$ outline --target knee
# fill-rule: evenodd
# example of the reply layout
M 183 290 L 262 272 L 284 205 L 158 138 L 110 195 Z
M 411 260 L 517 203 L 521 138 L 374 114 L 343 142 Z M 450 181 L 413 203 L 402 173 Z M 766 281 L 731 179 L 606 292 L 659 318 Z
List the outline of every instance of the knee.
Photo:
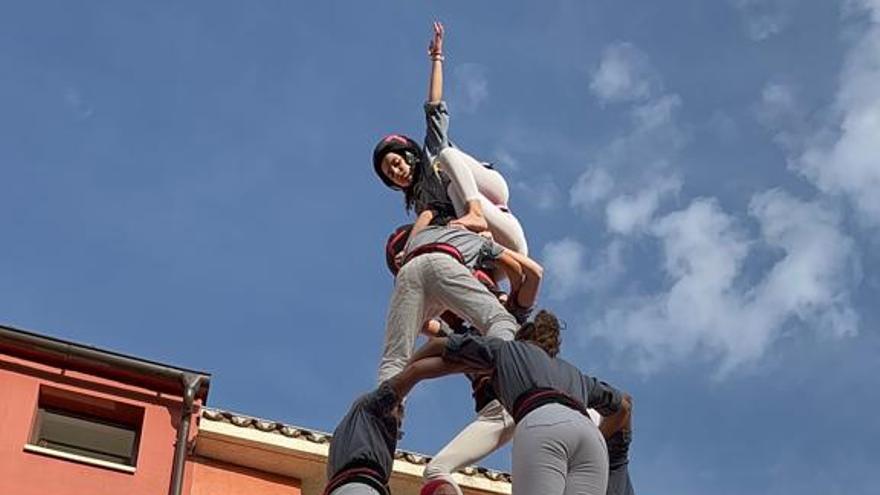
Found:
M 423 476 L 426 480 L 451 475 L 451 468 L 439 458 L 435 457 L 426 465 Z
M 460 161 L 465 154 L 461 151 L 453 147 L 449 146 L 440 151 L 440 152 L 437 156 L 437 160 L 440 161 L 441 165 L 447 165 L 451 163 L 456 163 Z
M 516 333 L 520 327 L 516 322 L 515 318 L 506 311 L 504 311 L 502 315 L 501 313 L 492 320 L 486 333 L 488 337 L 498 338 L 504 340 L 514 340 Z
M 460 152 L 451 146 L 447 146 L 438 153 L 437 158 L 438 159 L 446 163 L 450 158 L 454 159 L 454 157 Z

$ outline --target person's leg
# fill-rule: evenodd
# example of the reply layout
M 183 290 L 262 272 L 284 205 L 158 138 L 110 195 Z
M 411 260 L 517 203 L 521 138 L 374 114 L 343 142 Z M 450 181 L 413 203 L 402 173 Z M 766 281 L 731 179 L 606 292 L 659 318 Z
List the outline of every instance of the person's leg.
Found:
M 494 295 L 490 292 L 472 275 L 468 269 L 448 255 L 431 253 L 417 257 L 430 260 L 431 270 L 424 272 L 424 284 L 432 299 L 470 323 L 483 334 L 507 340 L 512 340 L 519 326 L 512 315 L 504 308 Z
M 371 486 L 363 483 L 348 483 L 341 486 L 332 491 L 330 495 L 380 495 L 380 492 Z
M 468 465 L 472 465 L 510 441 L 514 432 L 515 424 L 510 416 L 499 402 L 495 400 L 486 405 L 478 414 L 477 418 L 465 428 L 433 457 L 425 469 L 424 478 L 429 479 L 444 475 L 449 475 Z
M 568 456 L 566 443 L 560 433 L 564 425 L 570 421 L 567 417 L 559 415 L 559 410 L 552 404 L 536 409 L 528 414 L 516 427 L 512 450 L 512 474 L 513 482 L 512 491 L 513 495 L 564 495 L 568 468 Z
M 425 262 L 419 256 L 405 265 L 400 271 L 397 276 L 387 315 L 383 354 L 379 364 L 378 380 L 380 384 L 403 370 L 412 354 L 417 336 L 421 329 L 426 308 L 425 292 L 421 274 L 425 268 Z
M 606 495 L 609 469 L 607 447 L 600 431 L 592 422 L 575 411 L 570 412 L 581 417 L 561 428 L 559 433 L 570 442 L 569 446 L 568 475 L 565 488 L 565 495 Z
M 505 208 L 509 194 L 507 185 L 502 176 L 496 171 L 488 169 L 473 158 L 461 151 L 451 147 L 443 150 L 438 157 L 438 161 L 452 181 L 447 191 L 455 207 L 458 218 L 454 223 L 459 223 L 470 229 L 488 228 L 497 242 L 508 248 L 526 255 L 528 250 L 524 232 L 518 219 Z
M 477 199 L 478 195 L 482 195 L 495 205 L 506 206 L 509 200 L 509 188 L 503 176 L 496 170 L 488 168 L 470 155 L 457 148 L 448 147 L 441 151 L 437 158 L 439 165 L 463 194 L 466 201 Z
M 608 479 L 608 483 L 606 495 L 635 495 L 631 479 L 628 472 L 628 465 L 624 465 L 617 468 L 610 469 Z
M 495 205 L 491 203 L 485 198 L 480 199 L 484 217 L 485 217 L 488 227 L 493 236 L 494 240 L 503 246 L 524 255 L 528 256 L 528 244 L 522 227 L 519 221 L 513 214 L 508 211 L 502 210 Z
M 607 442 L 609 461 L 609 477 L 608 482 L 607 495 L 634 495 L 634 489 L 628 471 L 629 456 L 628 458 L 629 447 L 632 439 L 632 433 L 628 430 L 620 430 L 609 438 Z

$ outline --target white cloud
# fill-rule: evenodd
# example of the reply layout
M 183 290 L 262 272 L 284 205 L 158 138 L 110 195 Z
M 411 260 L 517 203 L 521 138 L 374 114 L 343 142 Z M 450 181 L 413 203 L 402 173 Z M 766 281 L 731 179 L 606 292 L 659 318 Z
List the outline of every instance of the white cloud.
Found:
M 608 288 L 624 272 L 623 257 L 623 244 L 618 240 L 613 240 L 588 263 L 586 248 L 579 242 L 571 238 L 564 238 L 544 245 L 541 255 L 541 262 L 544 269 L 546 282 L 542 293 L 555 300 L 563 300 L 576 294 Z
M 594 74 L 589 88 L 602 103 L 642 100 L 650 96 L 658 85 L 658 79 L 646 56 L 632 44 L 621 42 L 609 46 L 604 49 L 599 65 Z
M 720 376 L 758 361 L 781 337 L 811 330 L 826 338 L 840 338 L 857 333 L 859 324 L 849 291 L 860 282 L 854 241 L 841 231 L 841 220 L 826 196 L 807 202 L 776 188 L 753 196 L 749 206 L 750 219 L 740 219 L 724 211 L 715 198 L 697 198 L 684 209 L 664 214 L 663 206 L 682 189 L 682 176 L 674 165 L 689 136 L 678 115 L 682 102 L 676 94 L 662 94 L 630 84 L 631 77 L 609 77 L 595 80 L 593 90 L 602 101 L 630 101 L 630 127 L 596 154 L 570 191 L 570 206 L 583 212 L 603 211 L 611 241 L 593 257 L 576 239 L 568 238 L 547 245 L 543 253 L 548 282 L 547 291 L 551 298 L 570 299 L 586 295 L 590 316 L 586 335 L 606 339 L 623 362 L 645 372 L 697 360 L 716 365 Z M 757 111 L 760 121 L 779 130 L 777 137 L 790 147 L 803 137 L 807 113 L 798 102 L 795 86 L 777 82 L 765 86 Z M 623 258 L 629 248 L 644 253 L 654 245 L 659 248 L 660 271 L 652 271 L 653 252 L 643 259 Z M 637 275 L 626 288 L 628 296 L 608 290 L 628 274 Z M 880 92 L 865 84 L 861 91 Z M 758 226 L 759 234 L 747 230 L 751 225 Z M 870 124 L 880 125 L 880 117 Z
M 681 181 L 676 177 L 660 179 L 633 194 L 627 194 L 621 195 L 611 200 L 606 207 L 606 217 L 609 230 L 617 234 L 628 235 L 646 228 L 660 205 L 661 200 L 668 196 L 677 194 L 681 187 Z
M 855 278 L 853 241 L 839 230 L 837 215 L 828 212 L 823 204 L 803 202 L 778 189 L 753 196 L 749 212 L 760 224 L 762 237 L 750 239 L 741 225 L 712 199 L 697 199 L 683 210 L 669 214 L 654 225 L 651 232 L 662 246 L 665 273 L 670 283 L 662 290 L 613 301 L 601 319 L 590 326 L 591 333 L 605 338 L 622 354 L 632 357 L 636 366 L 645 372 L 696 358 L 718 363 L 718 371 L 722 374 L 759 359 L 786 330 L 814 330 L 833 337 L 852 335 L 857 331 L 858 320 L 851 303 L 848 289 Z M 756 283 L 748 283 L 745 261 L 758 247 L 782 256 Z
M 608 198 L 614 187 L 614 180 L 608 172 L 603 168 L 592 167 L 578 177 L 570 192 L 570 206 L 584 210 L 590 210 L 598 203 Z
M 500 149 L 500 148 L 495 151 L 494 155 L 496 160 L 492 163 L 503 169 L 507 169 L 515 171 L 520 170 L 520 165 L 519 160 L 514 157 L 510 152 L 505 149 Z
M 489 87 L 486 67 L 479 64 L 473 63 L 464 63 L 455 67 L 453 74 L 454 80 L 456 84 L 455 89 L 459 94 L 456 96 L 457 108 L 466 113 L 474 112 L 489 97 Z
M 778 126 L 794 114 L 799 113 L 795 95 L 794 88 L 787 84 L 775 82 L 766 84 L 762 89 L 761 100 L 758 110 L 759 119 L 768 126 Z
M 841 74 L 832 112 L 833 118 L 823 131 L 811 139 L 804 150 L 792 162 L 793 168 L 815 183 L 824 193 L 847 197 L 867 224 L 880 227 L 880 128 L 880 1 L 861 0 L 857 5 L 863 7 L 859 12 L 870 16 L 871 22 L 862 35 L 849 51 Z
M 791 11 L 794 6 L 792 0 L 732 0 L 733 5 L 741 12 L 745 26 L 747 34 L 752 41 L 762 41 L 780 33 L 787 27 L 791 20 Z
M 570 238 L 565 238 L 558 241 L 548 243 L 544 246 L 541 257 L 545 275 L 546 285 L 544 290 L 555 298 L 563 299 L 580 291 L 586 278 L 585 249 L 581 243 Z
M 540 210 L 551 210 L 559 206 L 562 193 L 559 188 L 550 176 L 536 177 L 526 181 L 516 181 L 515 186 L 518 191 L 515 201 L 516 204 L 528 204 Z
M 686 143 L 686 133 L 677 122 L 677 114 L 682 100 L 676 95 L 666 94 L 633 106 L 630 111 L 631 125 L 629 130 L 611 141 L 604 149 L 600 150 L 591 166 L 578 177 L 570 191 L 570 205 L 587 214 L 597 211 L 604 211 L 611 230 L 621 233 L 627 233 L 647 222 L 660 205 L 660 201 L 676 192 L 681 184 L 675 173 L 670 170 L 670 162 Z
M 793 150 L 804 146 L 805 136 L 809 134 L 808 127 L 809 117 L 806 107 L 799 102 L 797 90 L 793 85 L 781 82 L 769 82 L 762 88 L 761 97 L 755 108 L 755 112 L 758 122 L 773 132 L 775 141 L 787 150 Z

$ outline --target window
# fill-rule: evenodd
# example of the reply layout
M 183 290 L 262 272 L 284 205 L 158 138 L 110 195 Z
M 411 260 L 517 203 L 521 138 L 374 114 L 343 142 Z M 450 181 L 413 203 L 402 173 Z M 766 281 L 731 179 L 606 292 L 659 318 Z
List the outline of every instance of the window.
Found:
M 108 422 L 97 418 L 82 416 L 66 411 L 39 408 L 37 420 L 38 427 L 35 431 L 35 437 L 32 443 L 38 446 L 130 466 L 135 466 L 135 450 L 138 432 L 129 426 Z
M 115 468 L 122 467 L 132 468 L 136 465 L 140 431 L 143 420 L 143 408 L 106 399 L 78 394 L 74 392 L 43 386 L 40 390 L 39 400 L 30 442 L 25 449 L 34 452 L 86 463 Z M 122 470 L 133 472 L 133 468 Z

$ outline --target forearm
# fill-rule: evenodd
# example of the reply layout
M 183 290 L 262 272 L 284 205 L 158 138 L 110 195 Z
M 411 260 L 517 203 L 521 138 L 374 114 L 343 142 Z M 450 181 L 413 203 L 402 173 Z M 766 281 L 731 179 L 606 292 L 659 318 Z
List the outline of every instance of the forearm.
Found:
M 433 104 L 439 103 L 442 99 L 443 87 L 443 71 L 442 67 L 443 59 L 443 41 L 444 29 L 442 23 L 436 20 L 433 24 L 433 36 L 428 49 L 428 54 L 431 60 L 431 74 L 429 83 L 428 98 L 428 103 Z
M 418 349 L 414 353 L 410 360 L 411 363 L 429 357 L 438 357 L 442 355 L 447 343 L 447 338 L 433 338 L 428 340 L 428 342 Z
M 435 378 L 463 371 L 465 369 L 464 365 L 445 362 L 442 357 L 436 356 L 428 357 L 410 362 L 404 370 L 389 380 L 391 385 L 395 390 L 399 397 L 406 397 L 413 387 L 421 381 Z
M 522 269 L 523 277 L 523 281 L 519 290 L 515 293 L 517 298 L 516 301 L 517 305 L 522 308 L 530 308 L 535 305 L 543 275 L 543 268 L 536 262 L 527 256 L 511 250 L 509 253 L 511 257 L 519 263 Z
M 523 266 L 511 255 L 512 251 L 505 249 L 501 256 L 497 259 L 498 265 L 507 277 L 510 285 L 510 291 L 511 295 L 516 295 L 522 288 L 524 279 Z
M 428 226 L 433 219 L 434 218 L 434 214 L 433 210 L 425 210 L 419 214 L 411 230 L 409 235 L 409 239 L 413 239 L 421 230 Z
M 625 395 L 622 402 L 620 410 L 610 416 L 604 417 L 599 427 L 600 431 L 606 439 L 609 438 L 618 431 L 624 429 L 631 430 L 632 406 L 632 400 L 629 395 Z
M 442 56 L 438 57 L 432 57 L 431 66 L 431 73 L 429 83 L 428 98 L 428 102 L 434 104 L 438 103 L 442 100 L 443 94 L 443 66 Z

